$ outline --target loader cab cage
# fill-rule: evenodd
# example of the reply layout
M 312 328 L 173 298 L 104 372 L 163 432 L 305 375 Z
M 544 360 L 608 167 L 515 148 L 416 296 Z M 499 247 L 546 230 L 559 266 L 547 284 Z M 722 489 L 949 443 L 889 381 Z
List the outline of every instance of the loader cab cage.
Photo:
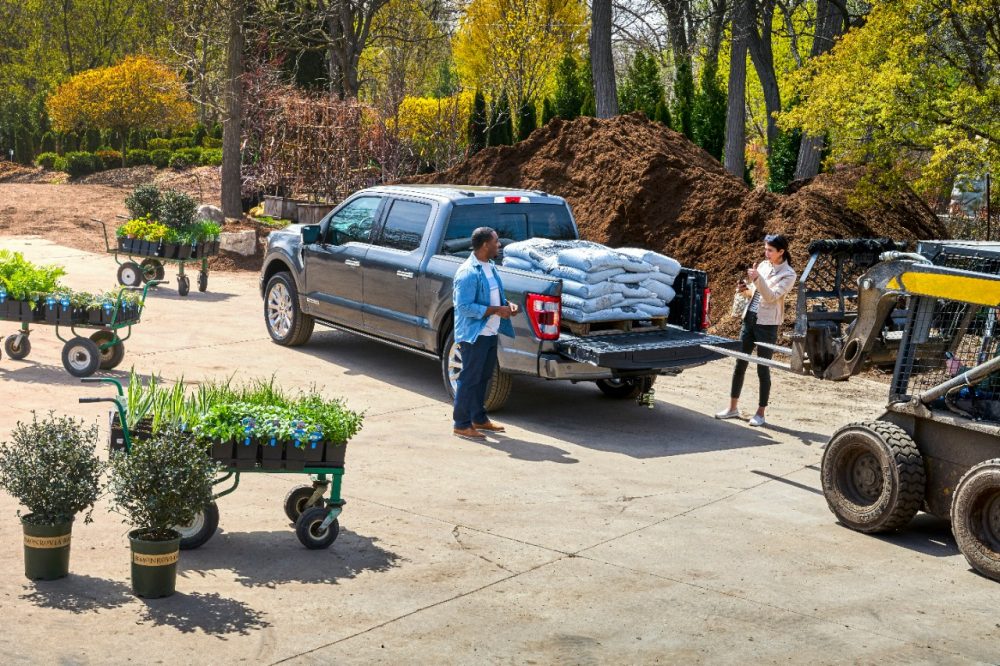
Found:
M 891 402 L 904 401 L 973 367 L 994 358 L 1000 351 L 1000 307 L 986 307 L 959 301 L 924 297 L 911 297 L 893 375 L 890 397 Z M 917 252 L 927 257 L 936 265 L 978 273 L 1000 275 L 1000 243 L 952 241 L 925 241 L 918 244 Z M 928 405 L 932 410 L 945 409 L 978 419 L 1000 422 L 1000 373 L 994 373 L 973 387 L 964 387 Z

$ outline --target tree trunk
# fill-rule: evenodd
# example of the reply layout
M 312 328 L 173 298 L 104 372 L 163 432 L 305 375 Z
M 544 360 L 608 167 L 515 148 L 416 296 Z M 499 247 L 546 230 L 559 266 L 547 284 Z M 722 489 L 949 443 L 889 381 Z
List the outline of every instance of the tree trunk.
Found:
M 830 50 L 835 42 L 835 38 L 843 32 L 844 26 L 844 20 L 843 15 L 836 3 L 831 0 L 818 0 L 815 32 L 810 57 L 814 58 Z M 819 173 L 821 158 L 825 145 L 824 137 L 805 134 L 802 138 L 794 176 L 795 180 L 814 177 Z
M 714 63 L 717 69 L 719 54 L 725 29 L 726 19 L 727 0 L 712 0 L 710 4 L 712 13 L 709 22 L 708 34 L 706 38 L 706 66 L 710 63 Z
M 745 115 L 746 63 L 750 15 L 748 4 L 749 0 L 735 0 L 732 25 L 732 47 L 728 85 L 725 151 L 724 152 L 724 166 L 728 172 L 742 180 L 745 168 L 745 129 L 746 119 Z
M 668 35 L 674 54 L 675 60 L 688 54 L 688 43 L 686 27 L 687 5 L 687 0 L 661 0 L 666 16 L 668 28 Z
M 229 10 L 229 36 L 227 46 L 226 99 L 226 111 L 223 124 L 223 159 L 221 179 L 223 217 L 230 218 L 242 218 L 241 183 L 241 130 L 243 114 L 243 92 L 242 87 L 244 40 L 243 28 L 245 7 L 244 0 L 234 0 Z
M 765 0 L 757 6 L 756 0 L 750 0 L 757 10 L 749 12 L 751 18 L 748 43 L 750 55 L 762 87 L 767 117 L 767 149 L 769 154 L 776 141 L 779 132 L 776 122 L 776 114 L 781 111 L 780 94 L 776 78 L 771 40 L 772 24 L 775 0 Z
M 609 118 L 618 114 L 616 85 L 611 45 L 612 13 L 611 0 L 593 0 L 592 13 L 592 26 L 590 38 L 590 47 L 592 74 L 595 101 L 598 118 Z

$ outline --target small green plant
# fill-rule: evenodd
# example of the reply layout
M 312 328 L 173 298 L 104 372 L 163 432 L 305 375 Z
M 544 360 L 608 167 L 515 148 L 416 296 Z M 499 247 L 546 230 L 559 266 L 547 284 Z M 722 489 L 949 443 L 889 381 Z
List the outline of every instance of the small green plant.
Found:
M 22 253 L 0 250 L 0 286 L 3 286 L 9 297 L 14 300 L 38 300 L 39 296 L 59 290 L 59 279 L 65 275 L 64 269 L 54 265 L 37 266 L 25 259 Z
M 179 152 L 174 152 L 171 156 L 169 163 L 170 168 L 180 170 L 187 168 L 193 164 L 187 156 Z
M 202 150 L 200 164 L 204 166 L 221 166 L 223 159 L 223 151 L 219 148 L 206 148 Z M 206 139 L 207 141 L 212 139 Z
M 156 167 L 161 169 L 167 167 L 171 158 L 171 151 L 168 149 L 153 149 L 150 153 L 150 162 Z
M 139 531 L 137 538 L 151 540 L 168 540 L 177 537 L 172 526 L 189 524 L 200 510 L 212 500 L 212 482 L 220 466 L 206 454 L 206 447 L 190 434 L 168 427 L 150 438 L 134 440 L 130 451 L 116 451 L 111 455 L 109 485 L 112 509 L 123 516 L 123 521 Z
M 96 424 L 86 427 L 83 422 L 67 417 L 57 417 L 51 413 L 40 421 L 34 413 L 31 423 L 18 422 L 13 430 L 11 442 L 0 444 L 0 486 L 17 499 L 29 512 L 22 519 L 33 524 L 57 524 L 71 521 L 76 514 L 86 510 L 85 523 L 91 522 L 92 509 L 102 490 L 101 477 L 106 465 L 97 457 L 98 428 Z
M 128 167 L 151 164 L 150 152 L 148 150 L 140 149 L 132 149 L 127 153 L 126 160 Z
M 56 152 L 44 152 L 39 154 L 35 161 L 36 165 L 46 169 L 51 170 L 55 167 L 55 163 L 59 156 Z
M 158 219 L 160 215 L 160 210 L 162 202 L 162 195 L 160 189 L 155 184 L 147 183 L 138 186 L 126 197 L 125 204 L 132 218 L 145 218 Z
M 78 151 L 65 153 L 66 167 L 65 171 L 72 177 L 78 177 L 96 172 L 103 168 L 103 164 L 91 153 Z
M 120 151 L 109 149 L 103 149 L 96 151 L 95 156 L 100 162 L 103 169 L 119 168 L 122 164 L 122 156 Z
M 162 193 L 162 200 L 159 213 L 159 221 L 174 229 L 182 229 L 194 224 L 197 205 L 193 198 L 185 193 L 174 190 L 167 190 Z

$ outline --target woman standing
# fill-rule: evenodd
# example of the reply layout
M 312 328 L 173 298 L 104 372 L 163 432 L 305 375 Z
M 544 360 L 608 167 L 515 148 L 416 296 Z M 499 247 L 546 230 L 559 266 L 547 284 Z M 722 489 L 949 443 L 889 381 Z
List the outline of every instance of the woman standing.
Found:
M 751 354 L 756 343 L 776 344 L 778 329 L 784 318 L 784 299 L 794 284 L 796 275 L 790 264 L 787 238 L 779 233 L 764 237 L 764 260 L 755 268 L 748 269 L 746 279 L 741 278 L 737 288 L 749 299 L 742 316 L 741 349 L 744 354 Z M 737 360 L 732 379 L 729 408 L 714 414 L 717 419 L 739 418 L 738 403 L 749 361 Z M 752 426 L 765 426 L 765 410 L 768 404 L 771 386 L 770 369 L 767 365 L 757 364 L 757 372 L 760 384 L 758 409 L 748 422 Z M 772 359 L 774 350 L 766 347 L 757 347 L 757 356 L 762 359 Z

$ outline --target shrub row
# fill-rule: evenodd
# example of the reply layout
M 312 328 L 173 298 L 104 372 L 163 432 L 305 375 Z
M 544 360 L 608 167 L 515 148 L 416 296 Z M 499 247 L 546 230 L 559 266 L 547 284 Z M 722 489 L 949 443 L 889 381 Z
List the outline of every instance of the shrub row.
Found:
M 128 166 L 151 164 L 159 168 L 171 167 L 179 169 L 197 165 L 212 166 L 220 166 L 222 162 L 222 150 L 218 148 L 199 148 L 187 147 L 173 151 L 166 149 L 147 150 L 137 149 L 128 152 L 126 158 Z M 50 170 L 64 171 L 72 177 L 77 177 L 121 166 L 122 156 L 118 150 L 101 149 L 95 153 L 83 152 L 68 152 L 63 157 L 53 152 L 42 153 L 36 159 L 36 164 Z

